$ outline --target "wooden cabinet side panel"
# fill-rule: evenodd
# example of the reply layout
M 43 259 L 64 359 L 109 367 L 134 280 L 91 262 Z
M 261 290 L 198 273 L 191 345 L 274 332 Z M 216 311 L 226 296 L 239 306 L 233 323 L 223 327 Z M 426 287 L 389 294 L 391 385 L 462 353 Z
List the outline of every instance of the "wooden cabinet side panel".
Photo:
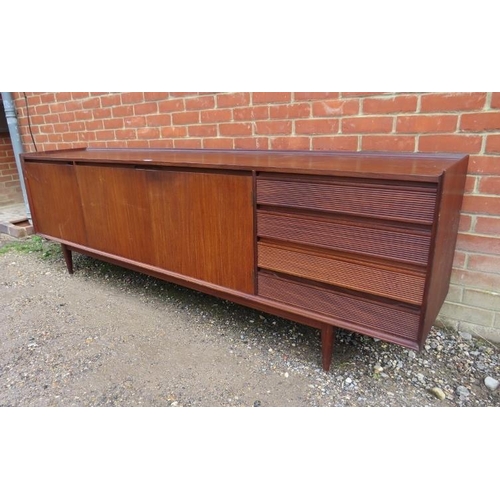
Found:
M 76 243 L 86 245 L 86 232 L 75 171 L 73 166 L 68 164 L 24 162 L 23 167 L 32 215 L 36 232 L 48 236 L 54 237 Z
M 88 247 L 148 264 L 153 264 L 152 251 L 150 213 L 144 171 L 127 168 L 99 166 L 77 166 L 76 171 L 86 226 Z
M 253 180 L 251 175 L 226 173 L 175 171 L 159 171 L 151 170 L 146 173 L 152 226 L 151 245 L 154 250 L 154 265 L 167 270 L 247 293 L 254 293 L 254 275 L 255 271 L 254 250 Z
M 424 344 L 427 335 L 436 319 L 448 292 L 458 232 L 459 221 L 468 164 L 468 156 L 443 173 L 440 198 L 435 221 L 434 241 L 430 251 L 430 265 L 427 289 L 424 300 L 424 312 L 421 323 L 420 347 Z

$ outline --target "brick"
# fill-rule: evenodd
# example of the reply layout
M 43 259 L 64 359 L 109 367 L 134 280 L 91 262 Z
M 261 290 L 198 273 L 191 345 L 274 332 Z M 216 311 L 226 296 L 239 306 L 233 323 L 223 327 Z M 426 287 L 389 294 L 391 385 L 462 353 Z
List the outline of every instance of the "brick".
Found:
M 362 109 L 364 114 L 385 114 L 396 113 L 415 112 L 417 108 L 418 98 L 416 95 L 407 95 L 405 96 L 400 96 L 376 98 L 367 98 L 363 100 Z
M 149 102 L 145 103 L 135 104 L 133 108 L 134 110 L 134 114 L 137 115 L 144 115 L 157 113 L 158 109 L 158 106 L 156 102 Z
M 494 274 L 490 272 L 471 271 L 467 269 L 453 269 L 451 273 L 451 284 L 462 286 L 465 288 L 476 288 L 482 290 L 487 290 L 496 291 L 500 290 L 500 274 Z
M 461 304 L 454 304 L 445 302 L 441 308 L 440 315 L 446 316 L 454 319 L 463 320 L 467 320 L 475 324 L 486 326 L 490 326 L 493 324 L 494 312 L 479 308 L 466 306 Z
M 456 269 L 463 269 L 467 266 L 466 265 L 467 254 L 463 252 L 459 251 L 455 251 L 452 267 Z
M 284 150 L 309 150 L 311 141 L 310 137 L 276 137 L 271 139 L 271 149 Z
M 137 139 L 137 133 L 135 129 L 131 128 L 124 128 L 119 130 L 115 130 L 115 137 L 122 140 L 127 139 Z
M 264 120 L 269 118 L 270 114 L 269 106 L 252 106 L 250 107 L 245 107 L 235 108 L 233 111 L 233 117 L 235 121 L 247 121 Z
M 75 120 L 75 112 L 66 112 L 64 113 L 60 113 L 59 116 L 60 122 L 62 122 L 66 121 L 66 122 Z
M 203 141 L 203 148 L 214 149 L 234 149 L 234 140 L 229 138 L 204 138 Z
M 292 121 L 259 121 L 255 123 L 255 133 L 258 135 L 287 135 L 291 134 L 292 130 Z
M 83 105 L 82 101 L 69 101 L 64 103 L 66 111 L 69 112 L 78 110 L 83 109 Z
M 491 103 L 491 108 L 497 109 L 500 108 L 500 92 L 492 92 Z
M 488 153 L 500 153 L 500 134 L 496 135 L 490 135 L 487 137 L 486 144 L 485 152 Z
M 133 114 L 133 106 L 131 105 L 126 105 L 122 106 L 117 106 L 112 108 L 112 116 L 115 117 L 119 117 L 132 116 Z
M 222 108 L 242 106 L 248 106 L 250 103 L 250 93 L 229 93 L 227 94 L 221 94 L 217 95 L 217 107 Z
M 468 252 L 473 252 L 491 254 L 500 254 L 500 238 L 498 238 L 487 236 L 482 236 L 474 234 L 459 233 L 457 240 L 456 249 Z
M 469 232 L 472 226 L 472 217 L 469 215 L 461 213 L 459 223 L 459 231 L 462 232 Z
M 252 95 L 252 103 L 255 104 L 267 103 L 286 102 L 291 102 L 291 92 L 254 92 Z
M 185 100 L 185 106 L 187 110 L 195 110 L 210 109 L 215 107 L 215 98 L 212 96 L 202 96 Z
M 112 112 L 110 108 L 103 108 L 97 107 L 93 109 L 92 108 L 93 119 L 98 119 L 111 118 L 112 114 Z
M 144 100 L 147 101 L 158 101 L 163 100 L 168 98 L 168 92 L 144 92 Z
M 185 137 L 187 134 L 187 127 L 183 126 L 179 127 L 172 126 L 168 126 L 166 127 L 162 127 L 161 130 L 161 134 L 162 138 L 170 138 Z
M 103 127 L 104 129 L 103 120 L 91 120 L 86 123 L 86 129 L 90 131 L 90 130 L 94 130 L 103 129 Z
M 56 101 L 56 97 L 54 93 L 44 93 L 40 96 L 42 104 L 43 103 L 52 103 Z
M 479 271 L 487 273 L 491 273 L 500 274 L 500 255 L 484 255 L 470 254 L 467 265 L 467 269 L 473 271 Z
M 63 135 L 54 133 L 55 134 L 48 134 L 48 140 L 51 142 L 58 143 L 62 142 L 62 136 Z
M 127 141 L 123 140 L 116 140 L 112 141 L 106 142 L 106 147 L 119 148 L 126 148 L 128 144 Z
M 476 221 L 474 229 L 476 233 L 481 234 L 485 234 L 500 237 L 500 217 L 489 217 L 477 216 Z
M 309 103 L 302 103 L 298 104 L 276 105 L 269 108 L 271 118 L 274 119 L 299 118 L 305 118 L 310 116 L 311 107 Z
M 327 150 L 358 151 L 358 136 L 336 136 L 332 137 L 312 137 L 312 150 Z
M 424 133 L 447 132 L 452 132 L 456 130 L 458 119 L 457 115 L 427 115 L 405 116 L 399 116 L 396 120 L 396 131 L 404 133 Z
M 341 97 L 365 97 L 369 96 L 378 95 L 390 94 L 391 93 L 383 92 L 341 92 Z
M 463 289 L 462 287 L 455 285 L 451 285 L 450 284 L 448 293 L 446 298 L 445 301 L 448 302 L 460 303 L 462 299 Z
M 463 296 L 463 303 L 472 306 L 478 307 L 492 311 L 500 311 L 500 293 L 492 291 L 483 291 L 471 289 L 465 289 Z
M 36 106 L 35 111 L 36 114 L 46 114 L 50 113 L 50 108 L 48 104 L 42 104 L 38 106 Z
M 225 124 L 220 124 L 219 127 L 220 135 L 225 136 L 241 136 L 252 135 L 252 124 L 248 123 L 227 123 Z
M 496 131 L 500 130 L 500 111 L 490 111 L 490 112 L 462 114 L 460 122 L 460 129 L 464 131 L 476 131 L 480 132 L 485 131 Z
M 86 127 L 85 128 L 85 123 L 81 121 L 77 121 L 75 122 L 69 122 L 68 126 L 70 131 L 78 132 L 79 131 L 84 131 Z
M 197 92 L 169 92 L 170 96 L 175 97 L 186 97 L 198 95 L 200 94 Z
M 482 156 L 470 156 L 468 166 L 468 174 L 500 174 L 500 157 L 494 156 L 480 155 Z
M 242 149 L 261 150 L 265 150 L 269 149 L 269 139 L 266 137 L 251 137 L 247 138 L 235 138 L 234 145 L 235 149 Z
M 188 127 L 188 132 L 189 136 L 204 137 L 210 137 L 217 136 L 217 125 L 194 125 Z
M 342 131 L 344 134 L 359 133 L 387 133 L 392 131 L 393 121 L 393 117 L 355 117 L 351 118 L 342 118 Z
M 127 140 L 127 147 L 134 148 L 148 148 L 149 146 L 149 141 L 145 139 L 139 139 L 135 140 Z
M 197 111 L 191 111 L 187 112 L 173 113 L 172 116 L 172 122 L 174 125 L 179 124 L 196 124 L 200 122 L 200 113 Z
M 475 194 L 465 194 L 464 197 L 462 207 L 462 211 L 468 213 L 473 213 L 493 215 L 500 215 L 500 196 L 473 195 Z
M 173 148 L 174 146 L 174 141 L 171 139 L 153 139 L 148 141 L 149 147 L 162 148 Z
M 83 121 L 92 120 L 93 115 L 91 110 L 78 110 L 80 111 L 75 111 L 75 119 Z
M 359 113 L 359 99 L 337 99 L 335 100 L 322 101 L 313 103 L 313 109 L 312 107 L 313 116 L 318 117 L 326 117 L 337 116 L 354 115 Z
M 334 99 L 339 97 L 340 93 L 338 92 L 295 92 L 293 96 L 295 101 L 306 101 L 324 99 Z
M 207 110 L 201 111 L 201 123 L 215 123 L 226 122 L 231 121 L 232 117 L 232 111 L 229 109 L 218 109 L 214 110 Z
M 455 134 L 451 135 L 447 134 L 439 135 L 429 135 L 420 136 L 418 139 L 418 150 L 421 152 L 446 152 L 472 154 L 477 153 L 481 150 L 482 140 L 481 136 L 475 135 Z
M 128 128 L 134 128 L 145 127 L 146 125 L 146 117 L 142 116 L 133 116 L 129 117 L 124 118 L 124 126 Z
M 481 178 L 478 186 L 478 190 L 481 194 L 485 194 L 500 195 L 500 176 L 487 176 Z
M 89 92 L 73 92 L 71 93 L 71 97 L 73 100 L 77 100 L 87 98 L 90 96 Z
M 475 192 L 478 177 L 477 176 L 467 175 L 464 190 L 465 193 L 471 193 Z
M 82 108 L 85 109 L 93 109 L 101 107 L 100 106 L 100 98 L 98 97 L 92 97 L 82 102 Z
M 388 151 L 409 152 L 413 152 L 415 149 L 416 140 L 414 136 L 394 135 L 362 135 L 362 151 Z
M 142 127 L 137 129 L 137 137 L 139 140 L 144 139 L 144 140 L 151 139 L 156 139 L 160 138 L 160 130 L 157 128 L 146 127 Z
M 145 99 L 142 92 L 125 92 L 121 94 L 121 100 L 122 104 L 133 104 L 141 102 Z
M 100 98 L 101 102 L 101 106 L 104 107 L 116 106 L 121 105 L 121 98 L 119 94 L 108 94 L 110 95 L 102 96 Z
M 147 126 L 153 127 L 154 126 L 160 127 L 163 126 L 171 125 L 172 120 L 171 119 L 171 115 L 167 114 L 156 114 L 154 115 L 149 115 L 145 117 Z
M 337 133 L 339 129 L 339 119 L 326 119 L 319 119 L 297 120 L 295 123 L 295 130 L 297 134 L 308 134 L 323 135 Z
M 98 130 L 100 131 L 96 131 L 96 138 L 101 141 L 106 141 L 114 139 L 115 135 L 114 134 L 114 130 Z
M 50 110 L 50 113 L 57 114 L 65 111 L 65 104 L 63 103 L 54 103 L 49 106 Z
M 169 99 L 171 100 L 161 101 L 158 105 L 158 109 L 160 113 L 167 113 L 179 111 L 183 111 L 185 108 L 185 104 L 183 99 Z
M 174 146 L 177 148 L 198 149 L 202 149 L 202 143 L 201 139 L 175 139 L 174 142 Z
M 63 134 L 63 141 L 66 143 L 72 143 L 77 141 L 78 139 L 78 134 L 75 132 L 69 132 Z M 114 133 L 112 133 L 113 138 L 114 137 Z
M 124 119 L 122 118 L 115 118 L 111 119 L 103 120 L 104 124 L 105 129 L 116 129 L 123 128 L 124 124 Z
M 441 93 L 425 94 L 421 96 L 421 112 L 440 112 L 447 111 L 476 110 L 483 109 L 486 102 L 486 92 L 481 93 Z
M 54 132 L 54 128 L 52 124 L 41 125 L 39 128 L 40 132 L 45 134 L 52 133 Z

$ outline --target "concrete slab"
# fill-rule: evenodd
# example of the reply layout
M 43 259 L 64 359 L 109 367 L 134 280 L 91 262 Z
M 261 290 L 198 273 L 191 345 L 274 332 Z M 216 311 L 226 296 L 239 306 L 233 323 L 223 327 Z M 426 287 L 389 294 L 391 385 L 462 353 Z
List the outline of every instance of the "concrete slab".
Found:
M 28 219 L 26 209 L 24 203 L 11 204 L 13 205 L 0 206 L 0 233 L 4 233 L 16 238 L 22 238 L 32 234 L 34 231 L 32 223 Z

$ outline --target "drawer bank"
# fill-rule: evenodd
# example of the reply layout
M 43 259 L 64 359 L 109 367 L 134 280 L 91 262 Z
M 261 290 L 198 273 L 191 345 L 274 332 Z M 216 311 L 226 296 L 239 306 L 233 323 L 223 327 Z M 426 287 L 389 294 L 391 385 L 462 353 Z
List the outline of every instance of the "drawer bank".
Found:
M 351 153 L 327 152 L 145 149 L 93 149 L 87 148 L 22 154 L 23 170 L 36 233 L 61 244 L 68 271 L 73 272 L 72 255 L 74 251 L 320 329 L 323 370 L 329 370 L 336 326 L 417 350 L 423 346 L 448 291 L 469 156 L 445 154 Z

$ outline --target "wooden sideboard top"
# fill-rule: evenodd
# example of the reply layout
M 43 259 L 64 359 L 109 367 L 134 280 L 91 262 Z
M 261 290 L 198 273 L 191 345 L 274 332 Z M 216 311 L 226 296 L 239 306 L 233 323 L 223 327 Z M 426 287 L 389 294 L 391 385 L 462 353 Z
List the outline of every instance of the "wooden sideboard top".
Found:
M 88 162 L 132 164 L 138 166 L 172 167 L 209 168 L 225 170 L 258 170 L 262 172 L 272 172 L 359 177 L 367 177 L 428 182 L 435 181 L 449 168 L 468 159 L 468 155 L 432 153 L 357 152 L 301 151 L 179 149 L 82 148 L 22 154 L 23 159 L 30 161 L 42 160 L 47 161 L 84 163 Z

